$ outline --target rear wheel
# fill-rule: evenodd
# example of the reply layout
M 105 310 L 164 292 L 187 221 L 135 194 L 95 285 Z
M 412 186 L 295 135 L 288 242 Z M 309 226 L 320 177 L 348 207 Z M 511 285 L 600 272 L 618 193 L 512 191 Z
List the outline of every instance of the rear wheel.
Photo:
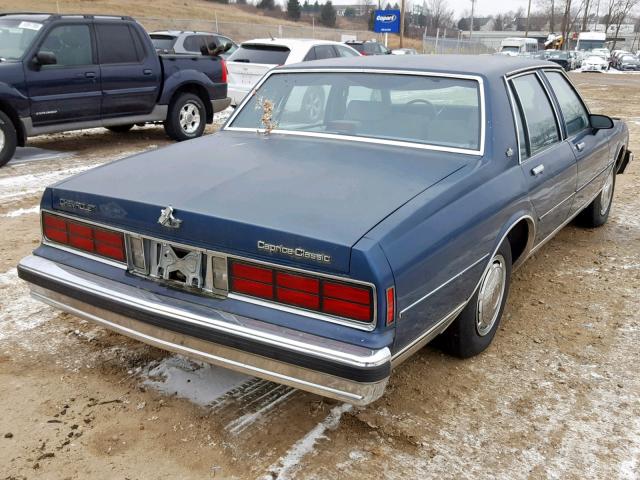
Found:
M 578 216 L 578 224 L 584 227 L 591 228 L 599 227 L 606 223 L 611 209 L 615 187 L 615 181 L 616 175 L 614 166 L 609 174 L 600 193 Z
M 118 125 L 106 127 L 109 130 L 115 133 L 125 133 L 132 129 L 134 126 L 133 124 L 129 124 L 127 125 Z
M 485 350 L 491 343 L 499 326 L 509 291 L 512 263 L 511 246 L 506 239 L 497 250 L 484 274 L 476 291 L 469 302 L 449 328 L 442 334 L 437 343 L 447 353 L 462 358 L 467 358 L 478 354 Z
M 167 135 L 171 138 L 177 141 L 181 141 L 199 137 L 203 134 L 205 128 L 206 116 L 205 106 L 200 98 L 193 94 L 185 93 L 176 97 L 170 104 L 169 109 L 168 116 L 164 124 Z
M 0 167 L 4 165 L 10 161 L 14 154 L 17 146 L 17 133 L 12 121 L 4 112 L 0 111 Z

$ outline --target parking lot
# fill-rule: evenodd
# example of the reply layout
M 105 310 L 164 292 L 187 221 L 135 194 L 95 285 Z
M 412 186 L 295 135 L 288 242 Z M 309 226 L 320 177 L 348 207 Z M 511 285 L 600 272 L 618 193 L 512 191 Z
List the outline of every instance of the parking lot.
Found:
M 492 347 L 477 358 L 460 361 L 427 347 L 396 370 L 384 397 L 368 407 L 356 408 L 282 386 L 195 363 L 127 339 L 30 299 L 26 285 L 17 278 L 15 264 L 39 243 L 38 200 L 45 185 L 100 164 L 169 144 L 162 127 L 148 126 L 120 135 L 100 129 L 38 137 L 28 144 L 44 151 L 29 151 L 0 170 L 0 402 L 0 478 L 192 479 L 215 478 L 581 478 L 640 479 L 640 307 L 640 167 L 637 161 L 617 181 L 613 210 L 606 226 L 592 231 L 570 225 L 515 273 L 504 320 Z M 640 75 L 572 73 L 572 77 L 594 112 L 625 118 L 631 133 L 631 151 L 640 152 Z M 224 112 L 217 117 L 217 126 L 224 120 Z

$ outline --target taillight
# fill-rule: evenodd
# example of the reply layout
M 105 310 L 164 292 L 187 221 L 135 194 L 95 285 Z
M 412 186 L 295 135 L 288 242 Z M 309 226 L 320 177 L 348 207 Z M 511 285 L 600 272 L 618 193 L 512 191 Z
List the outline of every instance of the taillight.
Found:
M 243 294 L 338 317 L 369 323 L 373 321 L 374 313 L 373 302 L 373 289 L 367 286 L 328 279 L 241 261 L 229 260 L 229 291 Z
M 395 318 L 395 291 L 394 287 L 391 287 L 386 290 L 386 325 L 390 325 L 394 322 Z
M 122 262 L 124 262 L 126 258 L 123 233 L 106 229 L 47 213 L 43 213 L 43 234 L 50 241 L 64 245 L 83 251 Z
M 220 59 L 220 64 L 222 71 L 221 83 L 228 83 L 228 73 L 227 66 L 225 61 L 221 56 Z

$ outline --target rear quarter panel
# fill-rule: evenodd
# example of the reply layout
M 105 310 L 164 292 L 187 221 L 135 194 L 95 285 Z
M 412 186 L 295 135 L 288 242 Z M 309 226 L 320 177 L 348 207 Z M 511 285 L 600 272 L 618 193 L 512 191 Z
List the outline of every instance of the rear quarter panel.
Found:
M 220 58 L 208 56 L 186 55 L 161 55 L 160 59 L 163 69 L 163 89 L 160 97 L 159 104 L 168 105 L 176 91 L 188 85 L 195 85 L 206 89 L 210 99 L 224 99 L 227 95 L 227 84 L 221 82 L 222 76 L 222 66 Z

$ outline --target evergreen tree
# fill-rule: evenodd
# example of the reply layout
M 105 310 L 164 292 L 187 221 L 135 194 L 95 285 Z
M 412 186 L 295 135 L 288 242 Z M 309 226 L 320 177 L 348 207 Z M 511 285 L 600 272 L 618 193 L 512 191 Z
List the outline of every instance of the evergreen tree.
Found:
M 301 6 L 298 0 L 288 0 L 287 7 L 287 17 L 291 19 L 296 21 L 300 19 L 301 13 Z
M 329 0 L 322 6 L 320 17 L 320 22 L 324 25 L 328 27 L 335 27 L 336 23 L 336 11 L 332 4 L 333 3 Z
M 258 4 L 257 3 L 257 8 L 262 9 L 272 10 L 275 8 L 275 4 L 274 0 L 260 0 Z
M 316 0 L 313 6 L 313 12 L 316 13 L 320 11 L 320 6 L 318 0 Z

